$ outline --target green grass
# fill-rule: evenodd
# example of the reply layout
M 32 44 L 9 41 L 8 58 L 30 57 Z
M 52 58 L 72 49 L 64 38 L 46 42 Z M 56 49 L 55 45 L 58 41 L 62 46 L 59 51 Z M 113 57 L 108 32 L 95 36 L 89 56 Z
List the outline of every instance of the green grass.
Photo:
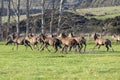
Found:
M 8 19 L 8 17 L 7 16 L 3 16 L 2 19 L 3 22 L 1 23 L 6 23 Z M 13 19 L 12 15 L 10 18 L 10 21 L 11 23 L 16 21 L 15 18 L 17 18 L 15 15 Z M 26 15 L 20 15 L 20 21 L 21 21 L 26 19 Z M 41 15 L 39 13 L 37 14 L 30 14 L 30 16 L 34 16 Z
M 7 22 L 8 18 L 7 16 L 3 16 L 2 19 L 3 19 L 3 23 Z M 26 15 L 21 15 L 20 17 L 20 21 L 26 19 Z M 15 20 L 16 16 L 15 18 L 11 17 L 10 18 L 10 22 L 15 22 Z
M 83 15 L 85 15 L 87 13 L 93 14 L 97 16 L 89 17 L 87 18 L 96 18 L 102 20 L 104 20 L 108 18 L 113 18 L 117 16 L 120 16 L 119 12 L 120 14 L 120 6 L 116 6 L 114 7 L 105 7 L 93 8 L 79 9 L 76 10 L 78 14 Z
M 115 52 L 112 52 L 111 50 L 108 52 L 105 51 L 107 50 L 103 47 L 102 46 L 100 50 L 95 49 L 94 53 L 92 50 L 92 49 L 94 45 L 93 42 L 86 43 L 88 44 L 86 53 L 77 53 L 73 52 L 73 51 L 67 54 L 58 52 L 59 53 L 54 53 L 46 51 L 41 51 L 33 50 L 33 51 L 29 49 L 26 52 L 24 46 L 19 46 L 19 49 L 17 50 L 12 50 L 10 49 L 14 46 L 12 45 L 5 46 L 4 44 L 6 43 L 2 42 L 0 44 L 0 80 L 120 80 L 120 48 L 119 50 L 120 44 L 118 44 L 114 43 L 113 46 L 115 50 Z

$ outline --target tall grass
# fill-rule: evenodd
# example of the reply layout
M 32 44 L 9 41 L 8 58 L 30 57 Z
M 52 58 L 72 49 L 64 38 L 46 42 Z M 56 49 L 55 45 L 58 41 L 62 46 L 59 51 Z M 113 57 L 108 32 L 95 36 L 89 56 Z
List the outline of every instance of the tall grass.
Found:
M 94 53 L 92 50 L 92 49 L 94 45 L 93 42 L 88 42 L 87 49 L 88 50 L 84 53 L 69 52 L 68 54 L 58 52 L 56 53 L 46 51 L 48 50 L 42 51 L 40 51 L 28 49 L 25 52 L 25 47 L 20 45 L 18 50 L 12 50 L 10 49 L 14 46 L 12 45 L 5 46 L 3 41 L 3 43 L 0 43 L 0 80 L 120 80 L 120 75 L 119 77 L 120 71 L 120 51 L 119 49 L 120 45 L 115 43 L 113 45 L 115 52 L 109 51 L 110 52 L 106 52 L 106 49 L 103 47 L 102 46 L 100 50 L 95 49 Z

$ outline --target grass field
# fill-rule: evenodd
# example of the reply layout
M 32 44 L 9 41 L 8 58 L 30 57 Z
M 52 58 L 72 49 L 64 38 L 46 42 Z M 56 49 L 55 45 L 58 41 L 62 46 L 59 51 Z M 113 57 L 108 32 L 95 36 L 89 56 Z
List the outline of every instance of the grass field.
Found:
M 86 17 L 89 18 L 94 18 L 102 20 L 104 20 L 108 18 L 113 18 L 117 16 L 120 16 L 119 12 L 120 14 L 120 6 L 114 6 L 112 7 L 105 7 L 93 8 L 79 9 L 76 10 L 78 14 L 83 15 L 83 16 L 87 13 L 96 15 L 97 16 Z
M 8 18 L 7 16 L 3 16 L 2 19 L 3 19 L 3 23 L 7 22 Z M 26 15 L 21 15 L 20 17 L 20 21 L 24 20 L 25 18 L 26 20 Z M 12 17 L 10 17 L 10 21 L 11 23 L 16 21 L 15 20 L 13 17 Z
M 94 45 L 92 42 L 88 43 L 87 47 L 87 51 L 84 53 L 76 53 L 72 51 L 67 54 L 58 52 L 59 53 L 50 53 L 47 51 L 41 51 L 33 50 L 33 51 L 29 49 L 26 52 L 24 46 L 19 46 L 19 49 L 17 50 L 11 50 L 11 49 L 13 45 L 4 46 L 4 42 L 1 42 L 0 45 L 0 80 L 120 80 L 120 48 L 120 44 L 113 43 L 113 47 L 115 51 L 116 52 L 112 52 L 111 50 L 108 52 L 105 51 L 107 50 L 103 47 L 102 46 L 100 50 L 95 49 L 94 53 L 92 50 L 92 49 Z
M 2 23 L 6 23 L 8 19 L 8 17 L 6 16 L 4 16 L 2 17 L 3 21 Z M 26 15 L 20 15 L 20 21 L 25 20 L 26 19 Z M 16 18 L 14 15 L 14 19 L 11 15 L 10 20 L 11 24 L 13 22 L 15 22 L 15 18 Z M 34 16 L 41 15 L 39 13 L 37 14 L 32 14 L 29 16 Z

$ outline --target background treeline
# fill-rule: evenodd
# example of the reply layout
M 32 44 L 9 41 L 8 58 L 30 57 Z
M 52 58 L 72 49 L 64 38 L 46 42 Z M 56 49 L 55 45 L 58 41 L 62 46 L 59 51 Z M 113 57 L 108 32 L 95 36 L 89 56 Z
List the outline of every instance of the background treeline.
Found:
M 64 6 L 62 6 L 66 9 L 75 9 L 86 8 L 90 7 L 88 8 L 97 7 L 104 7 L 115 6 L 119 6 L 120 5 L 120 1 L 118 0 L 64 0 L 63 2 Z M 33 4 L 31 4 L 31 8 L 30 13 L 38 13 L 42 10 L 39 9 L 41 8 L 40 5 L 40 0 L 31 0 L 29 1 Z M 21 7 L 21 12 L 20 10 L 21 14 L 25 14 L 25 1 L 23 0 L 21 0 L 21 5 L 20 3 Z M 4 8 L 4 15 L 7 15 L 7 4 L 8 6 L 7 1 L 9 0 L 4 0 L 4 5 L 5 3 Z M 47 5 L 49 9 L 51 6 L 50 4 L 52 3 L 52 0 L 46 0 L 47 2 L 45 3 L 50 5 Z M 58 5 L 60 1 L 61 0 L 57 0 L 55 1 L 56 3 L 54 4 Z M 12 0 L 15 2 L 17 2 L 17 0 Z M 14 14 L 12 11 L 11 14 Z
M 0 19 L 0 36 L 4 37 L 5 39 L 10 33 L 15 32 L 20 33 L 24 33 L 26 34 L 30 32 L 35 33 L 42 33 L 40 32 L 49 33 L 70 32 L 81 33 L 89 33 L 93 32 L 108 33 L 112 34 L 117 33 L 117 34 L 120 33 L 120 17 L 119 11 L 120 13 L 119 1 L 117 0 L 1 0 L 0 5 L 0 14 L 1 12 Z M 111 6 L 112 7 L 104 8 L 107 6 Z M 92 9 L 91 7 L 96 7 Z M 100 18 L 104 18 L 105 19 L 100 19 Z M 87 8 L 86 10 L 83 8 Z M 112 18 L 110 17 L 113 16 Z M 10 5 L 9 3 L 10 1 Z

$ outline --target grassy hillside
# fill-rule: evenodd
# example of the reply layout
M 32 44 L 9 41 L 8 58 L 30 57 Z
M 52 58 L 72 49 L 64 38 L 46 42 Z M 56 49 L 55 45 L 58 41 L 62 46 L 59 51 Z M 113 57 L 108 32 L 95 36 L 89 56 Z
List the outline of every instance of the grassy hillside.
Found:
M 108 18 L 113 18 L 117 16 L 120 16 L 120 6 L 117 6 L 113 7 L 107 7 L 93 8 L 79 9 L 76 10 L 78 14 L 85 16 L 87 14 L 92 14 L 96 16 L 90 16 L 87 18 L 95 18 L 104 20 Z
M 120 46 L 120 45 L 114 44 L 113 46 L 115 50 L 115 52 L 109 51 L 110 52 L 106 52 L 106 49 L 103 47 L 99 50 L 96 49 L 93 53 L 91 49 L 93 48 L 94 44 L 90 42 L 89 42 L 87 46 L 87 52 L 85 53 L 78 53 L 70 52 L 67 54 L 63 54 L 59 52 L 58 53 L 54 53 L 46 51 L 38 51 L 36 50 L 32 51 L 29 49 L 25 51 L 25 47 L 23 46 L 19 46 L 18 52 L 17 50 L 12 50 L 10 49 L 14 46 L 12 45 L 5 46 L 4 43 L 0 43 L 0 80 L 119 80 L 120 78 L 119 73 L 120 75 L 120 50 L 118 49 Z
M 81 15 L 85 16 L 87 13 L 92 14 L 97 16 L 87 16 L 87 18 L 95 18 L 99 19 L 104 20 L 108 18 L 113 18 L 117 16 L 120 16 L 120 6 L 116 6 L 114 7 L 107 7 L 93 8 L 89 8 L 81 9 L 77 9 L 75 13 Z M 21 15 L 20 20 L 22 20 L 26 19 L 26 16 L 25 15 Z M 7 18 L 5 15 L 3 18 L 3 22 L 7 22 Z M 40 14 L 31 14 L 31 16 L 35 16 Z M 15 21 L 14 20 L 11 16 L 11 22 Z
M 83 31 L 84 32 L 89 32 L 96 31 L 101 32 L 102 30 L 101 26 L 102 27 L 106 25 L 104 24 L 110 24 L 112 25 L 108 25 L 108 34 L 109 32 L 112 33 L 117 33 L 115 32 L 119 33 L 120 32 L 119 28 L 120 24 L 120 16 L 119 18 L 120 14 L 119 15 L 120 11 L 120 6 L 115 6 L 117 7 L 108 7 L 94 8 L 78 9 L 77 8 L 76 12 L 74 11 L 70 11 L 74 13 L 67 12 L 63 12 L 63 16 L 61 21 L 62 25 L 62 31 L 69 32 L 74 32 L 78 33 Z M 36 14 L 32 14 L 30 15 L 35 17 L 31 17 L 30 20 L 31 25 L 30 26 L 31 29 L 35 27 L 32 25 L 36 24 L 37 28 L 36 31 L 39 33 L 41 30 L 40 25 L 41 27 L 41 24 L 40 19 L 41 21 L 41 16 L 38 14 L 34 15 Z M 46 16 L 45 28 L 46 32 L 49 32 L 50 18 L 50 12 L 45 11 L 47 12 L 46 13 L 45 18 Z M 20 25 L 23 27 L 21 31 L 24 31 L 25 29 L 26 24 L 25 23 L 26 16 L 25 15 L 21 15 L 20 19 L 25 21 L 21 21 L 22 24 Z M 57 30 L 57 26 L 56 28 L 57 24 L 58 15 L 56 12 L 53 26 L 53 32 L 56 32 Z M 7 22 L 7 18 L 4 17 L 4 22 Z M 95 19 L 90 19 L 92 18 L 97 18 Z M 108 19 L 108 18 L 112 18 L 113 19 Z M 13 22 L 12 18 L 11 21 L 12 22 Z M 15 25 L 14 23 L 13 25 Z M 84 16 L 81 16 L 82 15 Z M 116 17 L 117 16 L 119 17 Z M 99 28 L 96 28 L 97 27 Z
M 93 7 L 103 7 L 112 6 L 116 6 L 120 5 L 119 0 L 80 0 L 81 2 L 78 6 L 78 8 Z
M 119 0 L 64 0 L 64 5 L 67 6 L 68 4 L 68 8 L 74 7 L 73 6 L 77 8 L 81 8 L 94 7 L 101 7 L 114 6 L 119 6 L 120 4 Z M 32 2 L 32 6 L 37 7 L 39 5 L 40 7 L 40 0 L 29 0 Z M 25 1 L 23 0 L 21 0 L 21 6 L 24 7 L 25 7 Z M 52 2 L 52 0 L 46 0 L 47 5 L 48 4 Z M 55 3 L 58 4 L 59 2 L 59 0 L 55 0 Z M 15 2 L 17 2 L 17 0 L 12 0 Z M 6 0 L 6 1 L 7 1 L 8 0 Z
M 26 19 L 26 15 L 20 15 L 20 21 L 25 20 Z M 3 19 L 3 23 L 7 22 L 8 18 L 7 16 L 3 16 L 2 19 Z M 11 15 L 10 20 L 11 22 L 15 22 L 16 15 L 15 17 L 14 15 L 14 19 Z M 29 16 L 34 16 L 41 15 L 39 13 L 37 14 L 32 14 Z

